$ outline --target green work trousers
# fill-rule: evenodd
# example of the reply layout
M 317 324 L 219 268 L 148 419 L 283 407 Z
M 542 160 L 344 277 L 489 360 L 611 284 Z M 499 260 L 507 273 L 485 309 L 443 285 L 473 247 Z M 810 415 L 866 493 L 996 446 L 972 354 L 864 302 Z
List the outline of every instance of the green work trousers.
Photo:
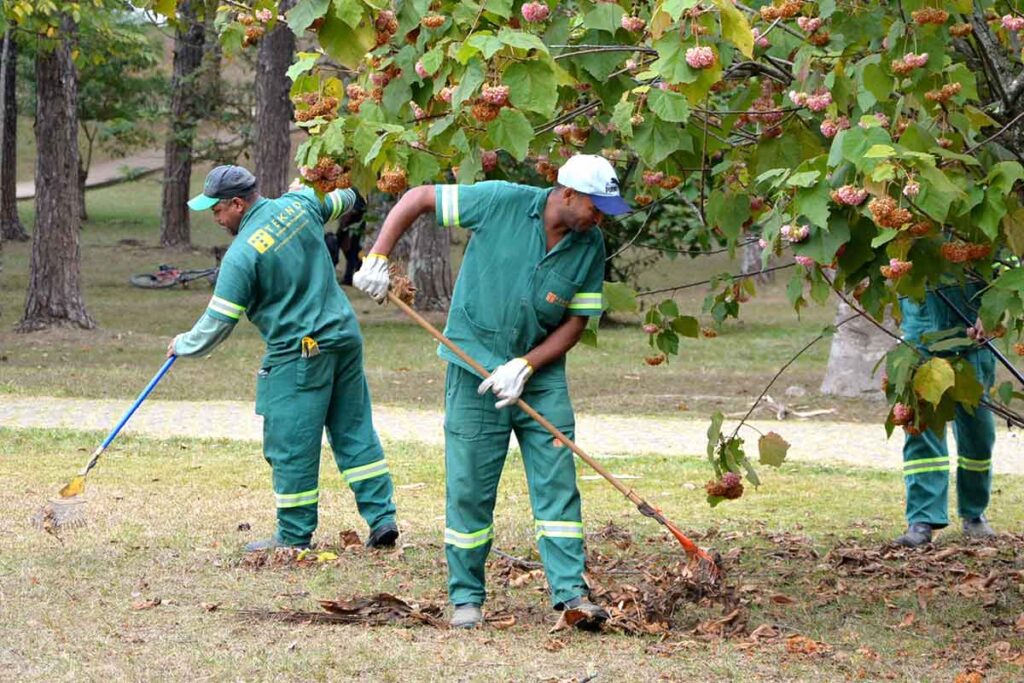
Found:
M 480 377 L 454 364 L 449 364 L 446 379 L 445 449 L 446 479 L 446 525 L 444 537 L 449 574 L 449 595 L 453 604 L 482 604 L 485 599 L 485 561 L 494 538 L 493 513 L 499 481 L 509 447 L 510 434 L 514 431 L 521 447 L 534 519 L 534 528 L 554 607 L 588 592 L 582 577 L 584 569 L 584 546 L 580 495 L 576 485 L 574 453 L 515 405 L 499 410 L 494 407 L 496 397 L 490 392 L 482 396 L 477 393 Z M 535 387 L 528 383 L 522 397 L 570 438 L 574 438 L 574 417 L 566 385 Z
M 926 429 L 921 435 L 906 435 L 903 452 L 906 495 L 906 517 L 908 524 L 927 523 L 938 529 L 948 525 L 948 496 L 950 463 L 945 434 Z M 958 405 L 953 426 L 957 449 L 956 479 L 958 514 L 963 519 L 975 518 L 983 514 L 989 503 L 991 487 L 991 460 L 995 438 L 995 424 L 992 412 L 979 406 L 972 414 Z M 936 294 L 929 290 L 923 303 L 901 298 L 904 338 L 909 343 L 920 344 L 922 334 L 956 327 L 965 328 L 967 324 Z M 994 383 L 995 367 L 993 354 L 985 348 L 967 352 L 963 357 L 970 362 L 987 393 Z M 974 320 L 979 303 L 973 298 L 980 288 L 974 285 L 941 288 L 942 292 L 954 306 Z
M 264 455 L 271 467 L 277 506 L 277 537 L 281 543 L 292 545 L 309 543 L 318 521 L 319 475 L 322 436 L 325 426 L 339 471 L 354 493 L 359 512 L 371 530 L 394 520 L 393 486 L 380 441 L 373 427 L 370 398 L 362 362 L 361 343 L 352 349 L 323 351 L 311 358 L 298 358 L 260 370 L 257 379 L 256 412 L 264 417 Z

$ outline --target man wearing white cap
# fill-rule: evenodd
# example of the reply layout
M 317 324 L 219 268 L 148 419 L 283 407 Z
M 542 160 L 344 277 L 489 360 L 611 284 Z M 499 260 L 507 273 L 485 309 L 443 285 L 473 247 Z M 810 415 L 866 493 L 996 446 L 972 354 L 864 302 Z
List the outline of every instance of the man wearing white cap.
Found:
M 387 216 L 377 241 L 352 282 L 379 302 L 385 300 L 389 286 L 388 255 L 396 242 L 418 216 L 431 210 L 442 227 L 464 227 L 472 232 L 454 291 L 445 334 L 492 373 L 482 378 L 442 345 L 438 354 L 449 363 L 446 380 L 446 527 L 444 536 L 449 573 L 449 596 L 455 607 L 452 626 L 470 628 L 482 623 L 481 606 L 485 598 L 484 563 L 494 538 L 493 507 L 512 431 L 521 447 L 535 520 L 535 532 L 555 609 L 576 608 L 586 615 L 585 626 L 605 621 L 608 613 L 590 601 L 582 575 L 584 568 L 583 526 L 572 452 L 514 405 L 521 396 L 568 436 L 574 439 L 574 418 L 565 376 L 565 354 L 579 341 L 590 317 L 601 315 L 605 251 L 598 225 L 602 216 L 628 212 L 612 164 L 597 155 L 576 155 L 561 166 L 555 188 L 539 188 L 492 180 L 471 185 L 423 185 L 407 192 Z

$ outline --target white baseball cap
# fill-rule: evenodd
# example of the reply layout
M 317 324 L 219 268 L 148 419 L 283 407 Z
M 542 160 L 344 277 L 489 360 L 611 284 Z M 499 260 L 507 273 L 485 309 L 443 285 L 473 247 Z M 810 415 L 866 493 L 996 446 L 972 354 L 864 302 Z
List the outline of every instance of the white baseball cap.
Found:
M 618 179 L 611 163 L 603 157 L 596 155 L 577 154 L 571 157 L 559 169 L 557 177 L 558 184 L 575 190 L 590 197 L 594 204 L 604 215 L 616 215 L 631 212 L 631 208 L 620 196 Z

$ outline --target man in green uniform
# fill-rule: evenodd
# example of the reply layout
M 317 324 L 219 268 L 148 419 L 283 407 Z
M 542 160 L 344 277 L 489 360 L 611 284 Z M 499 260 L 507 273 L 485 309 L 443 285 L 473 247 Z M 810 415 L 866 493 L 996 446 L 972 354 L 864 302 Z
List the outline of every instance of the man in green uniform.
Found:
M 950 465 L 945 433 L 926 430 L 918 435 L 906 435 L 903 452 L 908 530 L 894 542 L 907 547 L 917 547 L 931 542 L 933 530 L 945 528 L 949 524 L 947 511 Z M 994 417 L 988 409 L 978 406 L 972 414 L 957 405 L 953 428 L 958 452 L 956 475 L 957 505 L 965 537 L 989 538 L 995 535 L 984 515 L 989 502 L 992 478 L 991 460 L 995 439 Z M 902 326 L 905 342 L 917 345 L 927 355 L 921 340 L 923 334 L 965 326 L 957 311 L 973 316 L 977 308 L 976 298 L 983 289 L 978 283 L 964 285 L 944 286 L 928 291 L 922 303 L 903 297 L 900 302 L 903 318 Z M 992 352 L 982 345 L 968 351 L 964 356 L 972 366 L 987 395 L 994 382 L 995 362 Z M 975 336 L 981 332 L 979 323 L 965 333 Z
M 257 326 L 267 346 L 257 377 L 256 412 L 264 417 L 264 455 L 271 467 L 277 506 L 277 531 L 273 537 L 246 545 L 246 552 L 276 547 L 308 548 L 318 520 L 319 472 L 322 435 L 325 427 L 341 474 L 354 493 L 359 511 L 369 527 L 369 547 L 393 546 L 398 536 L 391 478 L 372 420 L 370 397 L 363 369 L 361 334 L 351 306 L 339 285 L 324 240 L 324 225 L 352 208 L 356 199 L 352 190 L 336 190 L 319 199 L 310 188 L 292 191 L 273 201 L 258 195 L 255 176 L 239 166 L 220 166 L 208 173 L 203 192 L 188 203 L 196 211 L 212 209 L 215 221 L 236 238 L 223 258 L 212 300 L 191 331 L 175 336 L 168 348 L 168 355 L 195 356 L 206 354 L 228 336 L 243 313 Z
M 381 302 L 389 287 L 387 257 L 395 243 L 419 215 L 433 211 L 439 225 L 464 227 L 472 232 L 455 287 L 445 334 L 492 373 L 482 379 L 444 346 L 438 352 L 449 363 L 446 380 L 446 527 L 444 535 L 449 573 L 449 597 L 455 607 L 452 626 L 469 628 L 480 624 L 485 597 L 484 564 L 494 538 L 493 507 L 512 431 L 521 447 L 535 521 L 535 530 L 554 608 L 581 609 L 592 623 L 604 621 L 608 613 L 590 601 L 584 578 L 584 537 L 573 453 L 519 408 L 505 409 L 522 397 L 572 439 L 575 421 L 565 377 L 565 355 L 579 340 L 590 317 L 601 315 L 605 251 L 601 233 L 595 226 L 604 214 L 620 214 L 630 209 L 621 198 L 613 166 L 601 156 L 577 155 L 560 168 L 557 187 L 543 189 L 497 181 L 465 185 L 420 186 L 407 192 L 390 212 L 366 261 L 354 278 L 354 285 Z

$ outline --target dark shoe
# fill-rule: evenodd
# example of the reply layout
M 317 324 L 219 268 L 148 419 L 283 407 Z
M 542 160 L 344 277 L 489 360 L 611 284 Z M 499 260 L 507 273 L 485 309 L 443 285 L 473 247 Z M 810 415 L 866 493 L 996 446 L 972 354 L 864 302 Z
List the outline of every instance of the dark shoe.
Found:
M 898 545 L 910 548 L 916 548 L 931 543 L 932 539 L 932 526 L 926 523 L 911 523 L 904 534 L 895 539 L 894 543 Z
M 964 536 L 971 539 L 989 539 L 994 538 L 996 534 L 983 515 L 973 518 L 967 518 L 963 520 L 962 525 Z
M 450 621 L 450 627 L 460 629 L 471 629 L 480 626 L 483 622 L 483 618 L 482 611 L 479 605 L 468 603 L 466 604 L 456 605 Z
M 365 545 L 370 548 L 390 548 L 394 547 L 399 536 L 399 530 L 397 526 L 394 522 L 388 522 L 381 525 L 372 531 Z
M 287 548 L 299 550 L 310 549 L 310 543 L 293 545 L 282 543 L 275 534 L 270 538 L 254 541 L 244 546 L 244 552 L 248 553 L 269 550 L 273 550 L 279 548 Z
M 564 603 L 564 609 L 567 611 L 573 611 L 582 614 L 582 618 L 572 621 L 571 624 L 577 628 L 585 630 L 597 630 L 609 617 L 608 612 L 600 606 L 594 603 L 586 596 L 579 596 Z

